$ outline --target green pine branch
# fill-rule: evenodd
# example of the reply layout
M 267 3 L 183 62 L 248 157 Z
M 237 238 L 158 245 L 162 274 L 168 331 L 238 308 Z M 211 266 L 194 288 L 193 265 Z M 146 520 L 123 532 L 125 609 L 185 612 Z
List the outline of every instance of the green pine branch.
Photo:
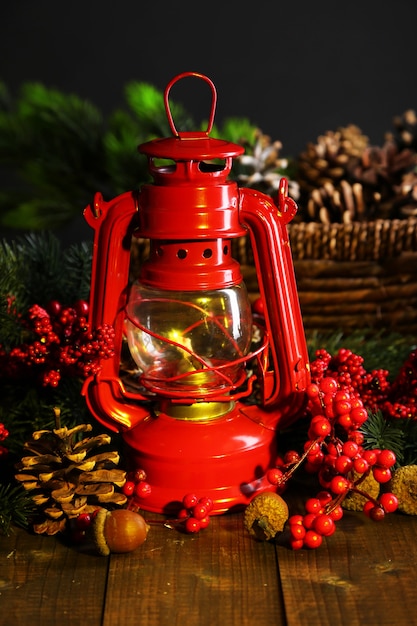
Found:
M 150 180 L 146 156 L 138 154 L 137 145 L 156 138 L 172 136 L 164 106 L 163 93 L 153 86 L 143 82 L 130 82 L 124 87 L 125 107 L 114 110 L 107 118 L 92 103 L 73 94 L 66 94 L 38 83 L 24 83 L 14 99 L 4 83 L 0 83 L 0 168 L 4 173 L 5 182 L 0 193 L 0 224 L 12 229 L 41 230 L 59 227 L 80 215 L 99 190 L 106 200 L 138 187 Z M 247 119 L 232 118 L 226 122 L 220 135 L 228 141 L 249 143 L 254 140 L 255 129 Z M 199 130 L 191 117 L 180 104 L 170 100 L 170 109 L 177 129 L 184 131 Z M 212 135 L 218 134 L 217 129 L 213 129 Z M 206 122 L 200 125 L 206 129 Z
M 8 484 L 6 485 L 0 485 L 0 534 L 9 535 L 13 524 L 23 528 L 27 528 L 29 521 L 35 510 L 35 506 L 29 495 L 20 485 L 14 486 Z

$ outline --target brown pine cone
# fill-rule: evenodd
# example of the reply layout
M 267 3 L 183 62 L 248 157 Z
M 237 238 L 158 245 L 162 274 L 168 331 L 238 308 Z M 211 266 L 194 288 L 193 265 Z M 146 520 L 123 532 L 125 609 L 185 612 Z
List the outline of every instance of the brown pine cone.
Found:
M 364 151 L 359 162 L 350 168 L 349 174 L 352 180 L 359 182 L 362 186 L 364 199 L 367 207 L 368 219 L 378 218 L 389 219 L 398 217 L 398 204 L 401 200 L 398 192 L 405 176 L 417 167 L 417 155 L 411 150 L 407 148 L 401 149 L 392 141 L 386 141 L 382 147 L 374 146 L 367 147 Z M 380 198 L 376 205 L 374 201 L 376 197 Z
M 387 133 L 387 139 L 392 140 L 396 142 L 400 150 L 407 148 L 417 153 L 417 116 L 414 110 L 409 109 L 400 116 L 396 116 L 393 121 L 395 129 L 394 133 Z
M 365 204 L 362 185 L 359 183 L 352 184 L 343 179 L 336 187 L 330 182 L 324 184 L 321 188 L 312 190 L 307 201 L 307 211 L 309 220 L 324 223 L 349 223 L 362 220 L 365 214 Z
M 119 506 L 125 504 L 127 498 L 118 489 L 124 485 L 126 478 L 125 471 L 116 468 L 120 458 L 116 450 L 93 454 L 96 448 L 110 443 L 110 436 L 103 434 L 79 440 L 80 435 L 92 430 L 91 424 L 82 424 L 70 429 L 65 427 L 52 430 L 43 430 L 34 432 L 30 441 L 26 442 L 24 447 L 27 453 L 16 465 L 17 473 L 14 477 L 31 493 L 38 510 L 37 518 L 33 525 L 35 533 L 52 535 L 64 530 L 69 519 L 76 517 L 81 513 L 90 513 L 100 506 Z
M 329 131 L 318 137 L 316 143 L 307 144 L 306 150 L 300 154 L 297 160 L 297 181 L 299 182 L 301 194 L 309 194 L 313 189 L 322 187 L 327 183 L 337 186 L 340 180 L 347 178 L 347 173 L 359 160 L 364 150 L 368 146 L 369 140 L 356 125 L 351 125 L 334 131 Z

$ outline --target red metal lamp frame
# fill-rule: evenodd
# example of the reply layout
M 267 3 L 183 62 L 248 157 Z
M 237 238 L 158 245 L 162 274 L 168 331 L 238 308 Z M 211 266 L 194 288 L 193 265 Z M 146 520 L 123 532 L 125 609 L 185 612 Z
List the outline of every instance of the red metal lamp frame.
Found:
M 305 405 L 305 390 L 309 382 L 309 364 L 287 229 L 297 210 L 295 202 L 288 195 L 287 180 L 282 179 L 276 204 L 267 196 L 254 190 L 238 188 L 236 183 L 228 180 L 233 157 L 243 152 L 243 147 L 209 137 L 214 118 L 217 93 L 213 84 L 205 75 L 188 72 L 174 78 L 165 89 L 165 106 L 173 137 L 149 142 L 138 149 L 147 155 L 154 184 L 144 185 L 139 192 L 127 192 L 106 203 L 99 193 L 85 211 L 85 218 L 95 231 L 90 302 L 90 323 L 92 327 L 110 323 L 115 327 L 116 347 L 114 358 L 103 361 L 100 373 L 86 381 L 84 392 L 90 410 L 97 420 L 112 430 L 123 432 L 130 466 L 146 470 L 153 494 L 143 502 L 143 508 L 157 512 L 169 513 L 189 491 L 213 498 L 213 513 L 221 513 L 245 505 L 256 491 L 274 489 L 265 476 L 275 459 L 277 431 L 297 419 Z M 186 406 L 193 403 L 224 402 L 227 409 L 217 419 L 203 420 L 178 419 L 164 411 L 166 401 L 165 394 L 128 391 L 121 378 L 120 365 L 129 288 L 129 276 L 132 236 L 172 242 L 187 242 L 187 247 L 199 249 L 207 241 L 229 241 L 249 233 L 260 291 L 265 307 L 264 341 L 258 351 L 242 357 L 242 364 L 253 358 L 256 363 L 256 374 L 248 379 L 247 391 L 241 391 L 241 379 L 225 393 L 208 393 L 202 397 L 197 393 L 171 394 L 171 401 Z M 181 133 L 175 128 L 169 105 L 169 94 L 174 83 L 185 77 L 196 77 L 207 82 L 213 95 L 207 132 Z M 209 267 L 196 279 L 202 290 L 220 288 L 230 274 L 237 278 L 232 259 L 226 268 Z M 175 285 L 175 274 L 168 276 L 167 281 L 173 290 L 195 288 L 196 276 L 191 272 L 189 286 L 184 275 Z M 255 377 L 260 386 L 260 400 L 251 403 L 248 399 Z M 218 168 L 201 168 L 201 163 L 219 158 L 225 165 Z M 170 159 L 175 165 L 166 167 L 156 165 L 157 159 Z M 155 269 L 150 259 L 147 270 L 152 276 Z M 160 288 L 166 288 L 163 273 Z

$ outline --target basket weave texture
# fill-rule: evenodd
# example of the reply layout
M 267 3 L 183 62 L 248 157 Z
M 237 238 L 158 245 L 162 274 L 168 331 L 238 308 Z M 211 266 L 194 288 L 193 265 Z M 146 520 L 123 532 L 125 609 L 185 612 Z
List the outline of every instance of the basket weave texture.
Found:
M 405 333 L 417 333 L 417 218 L 411 217 L 403 220 L 377 220 L 373 222 L 354 222 L 350 224 L 306 222 L 290 223 L 288 228 L 303 322 L 306 330 L 336 331 L 349 332 L 356 329 L 383 329 Z M 247 288 L 252 302 L 260 295 L 252 248 L 249 237 L 242 237 L 232 241 L 233 256 L 239 261 Z M 134 272 L 148 253 L 148 241 L 139 239 L 134 242 L 132 249 Z
M 355 329 L 385 329 L 408 333 L 417 331 L 417 218 L 412 217 L 402 220 L 377 220 L 373 222 L 354 222 L 350 224 L 305 222 L 289 224 L 288 229 L 303 320 L 306 329 L 351 331 Z M 253 253 L 246 237 L 234 242 L 235 257 L 240 261 L 247 286 L 252 298 L 256 297 L 258 292 L 257 278 L 253 265 Z

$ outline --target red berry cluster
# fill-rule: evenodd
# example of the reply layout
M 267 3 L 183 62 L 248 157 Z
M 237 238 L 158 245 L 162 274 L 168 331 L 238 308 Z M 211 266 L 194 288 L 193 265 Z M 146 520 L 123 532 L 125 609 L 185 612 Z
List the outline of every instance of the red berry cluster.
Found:
M 398 374 L 392 384 L 390 392 L 382 406 L 382 410 L 385 414 L 395 418 L 406 418 L 417 419 L 417 351 L 413 350 L 400 369 Z
M 308 403 L 308 411 L 310 418 L 307 438 L 302 456 L 294 451 L 287 452 L 283 460 L 277 463 L 278 467 L 268 472 L 267 479 L 276 486 L 279 493 L 293 472 L 303 463 L 306 471 L 317 476 L 321 491 L 313 498 L 309 498 L 305 504 L 305 514 L 292 515 L 289 519 L 290 541 L 294 549 L 305 547 L 314 548 L 320 545 L 323 538 L 332 535 L 335 530 L 335 524 L 343 515 L 342 501 L 350 494 L 357 493 L 365 498 L 364 513 L 374 520 L 380 520 L 388 513 L 395 511 L 398 505 L 397 497 L 390 493 L 383 493 L 377 500 L 361 489 L 361 484 L 371 473 L 376 481 L 381 484 L 387 483 L 391 477 L 391 469 L 396 462 L 395 454 L 389 450 L 365 450 L 362 446 L 363 436 L 359 429 L 367 419 L 367 412 L 360 397 L 352 385 L 349 390 L 341 387 L 335 377 L 323 376 L 318 383 L 312 383 L 307 387 Z
M 184 528 L 187 533 L 196 533 L 205 528 L 209 525 L 210 517 L 210 513 L 213 508 L 213 502 L 211 498 L 205 497 L 198 498 L 194 493 L 187 493 L 182 500 L 182 508 L 180 509 L 178 517 Z
M 3 423 L 0 423 L 0 442 L 5 440 L 9 435 L 9 432 L 6 428 Z
M 86 301 L 80 300 L 73 306 L 64 306 L 56 301 L 50 302 L 47 307 L 43 308 L 36 304 L 30 307 L 26 316 L 19 318 L 19 322 L 26 341 L 8 351 L 0 345 L 0 368 L 4 376 L 14 379 L 26 376 L 32 376 L 44 386 L 57 387 L 63 375 L 85 377 L 96 374 L 100 369 L 100 360 L 112 357 L 114 353 L 114 328 L 108 324 L 91 330 L 87 324 L 89 306 Z
M 0 442 L 4 441 L 9 435 L 9 431 L 6 428 L 3 423 L 0 423 Z M 0 457 L 6 458 L 8 454 L 8 449 L 0 444 Z
M 205 528 L 209 525 L 209 517 L 213 507 L 213 501 L 207 497 L 199 497 L 193 493 L 188 493 L 182 499 L 182 505 L 179 511 L 176 519 L 169 519 L 164 521 L 146 520 L 150 524 L 158 524 L 162 523 L 168 527 L 182 528 L 186 533 L 196 533 Z M 127 508 L 136 511 L 140 509 L 142 501 L 151 495 L 152 491 L 152 487 L 147 481 L 145 470 L 140 469 L 128 473 L 127 479 L 121 491 L 128 497 L 129 501 Z
M 141 500 L 150 496 L 152 491 L 151 486 L 147 481 L 146 473 L 141 469 L 129 473 L 126 481 L 122 489 L 123 494 L 129 498 L 129 508 L 134 509 L 139 508 Z
M 350 350 L 342 347 L 334 357 L 324 350 L 317 350 L 315 359 L 311 364 L 312 381 L 318 382 L 326 376 L 331 376 L 335 378 L 343 389 L 359 394 L 365 406 L 373 412 L 380 410 L 386 418 L 417 418 L 417 351 L 412 351 L 392 383 L 388 379 L 389 372 L 383 369 L 379 369 L 368 372 L 363 365 L 364 359 Z

